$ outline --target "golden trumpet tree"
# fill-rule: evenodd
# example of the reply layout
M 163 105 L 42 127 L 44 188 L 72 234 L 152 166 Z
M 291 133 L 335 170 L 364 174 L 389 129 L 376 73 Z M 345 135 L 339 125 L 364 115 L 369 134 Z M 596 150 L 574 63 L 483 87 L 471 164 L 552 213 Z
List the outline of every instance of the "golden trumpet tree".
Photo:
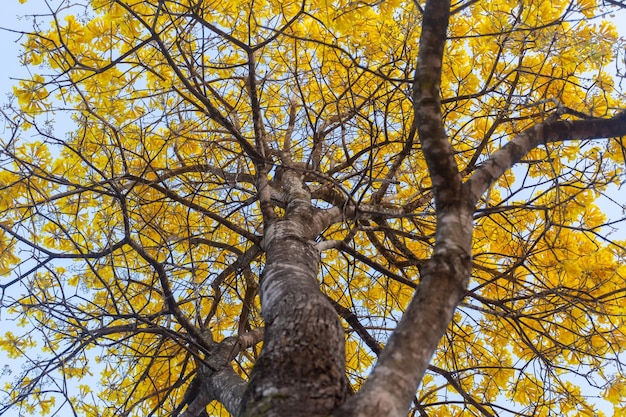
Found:
M 23 61 L 33 75 L 15 85 L 13 105 L 5 108 L 0 161 L 0 250 L 2 312 L 20 325 L 1 336 L 0 347 L 25 365 L 13 383 L 6 386 L 1 411 L 89 416 L 425 416 L 506 416 L 603 415 L 596 407 L 598 395 L 613 405 L 614 416 L 626 413 L 623 351 L 626 347 L 626 242 L 612 239 L 610 223 L 597 200 L 623 180 L 626 127 L 623 98 L 612 74 L 621 46 L 614 25 L 603 19 L 622 2 L 589 0 L 458 0 L 401 1 L 241 0 L 27 0 L 40 6 L 31 29 L 23 31 Z

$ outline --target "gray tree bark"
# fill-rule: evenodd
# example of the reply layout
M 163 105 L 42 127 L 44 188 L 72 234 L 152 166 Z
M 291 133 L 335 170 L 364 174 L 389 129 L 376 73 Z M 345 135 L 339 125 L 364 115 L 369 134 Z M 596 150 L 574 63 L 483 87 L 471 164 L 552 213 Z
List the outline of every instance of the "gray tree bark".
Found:
M 254 368 L 243 401 L 240 416 L 326 416 L 345 401 L 348 389 L 345 373 L 344 331 L 333 306 L 320 290 L 317 278 L 320 256 L 314 239 L 328 226 L 329 213 L 312 208 L 310 193 L 303 181 L 295 171 L 286 171 L 282 177 L 283 189 L 286 194 L 287 207 L 284 217 L 267 224 L 264 236 L 264 247 L 266 254 L 266 265 L 261 278 L 260 289 L 262 312 L 265 323 L 265 335 L 263 348 Z

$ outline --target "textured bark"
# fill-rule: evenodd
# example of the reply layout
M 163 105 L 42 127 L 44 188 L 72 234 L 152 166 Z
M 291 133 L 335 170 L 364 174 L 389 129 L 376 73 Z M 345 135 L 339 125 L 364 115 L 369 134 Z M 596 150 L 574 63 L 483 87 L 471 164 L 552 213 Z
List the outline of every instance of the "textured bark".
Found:
M 320 291 L 317 279 L 320 256 L 313 239 L 326 227 L 323 216 L 311 206 L 309 193 L 299 177 L 290 171 L 283 175 L 283 187 L 288 196 L 288 203 L 285 217 L 267 226 L 264 239 L 264 246 L 266 253 L 266 265 L 261 279 L 260 290 L 262 312 L 265 322 L 265 333 L 263 349 L 252 372 L 248 388 L 244 397 L 240 416 L 326 416 L 346 399 L 348 385 L 345 374 L 344 332 L 338 317 L 332 305 Z
M 466 251 L 449 248 L 441 251 L 430 259 L 423 269 L 420 289 L 409 305 L 402 319 L 382 353 L 374 370 L 358 394 L 349 400 L 335 415 L 405 417 L 419 384 L 429 364 L 431 358 L 452 317 L 453 313 L 464 294 L 471 265 L 470 257 Z
M 197 374 L 187 389 L 183 400 L 172 416 L 176 417 L 178 411 L 187 405 L 187 409 L 179 417 L 202 417 L 206 415 L 206 406 L 215 399 L 219 402 L 234 416 L 241 407 L 241 400 L 244 394 L 247 384 L 233 369 L 230 363 L 240 351 L 259 342 L 263 335 L 263 329 L 257 329 L 237 337 L 230 337 L 223 340 L 219 343 L 211 343 L 209 352 L 204 359 L 197 359 Z M 209 331 L 206 331 L 205 340 L 213 341 Z
M 230 366 L 225 366 L 217 371 L 210 370 L 205 366 L 201 366 L 199 373 L 199 385 L 196 390 L 185 411 L 179 417 L 201 417 L 206 415 L 206 406 L 215 399 L 219 402 L 232 414 L 235 414 L 240 407 L 242 397 L 245 391 L 246 383 Z
M 535 125 L 525 130 L 496 152 L 483 164 L 478 168 L 467 182 L 471 200 L 475 204 L 491 185 L 495 181 L 533 149 L 542 144 L 572 140 L 595 139 L 626 136 L 626 113 L 624 111 L 611 118 L 607 119 L 590 119 L 571 121 L 549 121 Z
M 357 395 L 350 399 L 335 415 L 404 417 L 407 411 L 434 352 L 449 323 L 458 304 L 464 296 L 471 270 L 471 244 L 473 207 L 469 200 L 454 158 L 454 152 L 446 136 L 441 112 L 440 89 L 442 60 L 451 3 L 439 0 L 426 2 L 413 95 L 415 116 L 419 138 L 432 180 L 437 218 L 436 241 L 433 256 L 422 269 L 419 288 L 381 355 L 373 371 Z

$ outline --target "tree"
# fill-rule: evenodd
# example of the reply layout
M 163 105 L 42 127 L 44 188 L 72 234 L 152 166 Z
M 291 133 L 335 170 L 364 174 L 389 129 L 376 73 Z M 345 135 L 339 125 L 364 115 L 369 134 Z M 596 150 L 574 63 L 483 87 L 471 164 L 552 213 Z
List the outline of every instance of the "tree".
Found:
M 2 308 L 19 320 L 21 333 L 7 332 L 0 342 L 9 355 L 27 361 L 24 370 L 7 390 L 1 413 L 12 408 L 47 414 L 57 408 L 88 416 L 144 415 L 193 417 L 205 415 L 278 416 L 530 415 L 601 415 L 584 390 L 591 384 L 623 414 L 626 383 L 621 360 L 625 346 L 626 242 L 611 239 L 611 222 L 598 208 L 598 198 L 623 180 L 626 126 L 623 98 L 607 71 L 621 48 L 614 26 L 602 18 L 620 3 L 564 0 L 382 2 L 315 1 L 93 0 L 86 2 L 39 0 L 44 14 L 33 17 L 33 31 L 23 32 L 23 61 L 34 73 L 15 88 L 16 105 L 6 107 L 0 181 Z

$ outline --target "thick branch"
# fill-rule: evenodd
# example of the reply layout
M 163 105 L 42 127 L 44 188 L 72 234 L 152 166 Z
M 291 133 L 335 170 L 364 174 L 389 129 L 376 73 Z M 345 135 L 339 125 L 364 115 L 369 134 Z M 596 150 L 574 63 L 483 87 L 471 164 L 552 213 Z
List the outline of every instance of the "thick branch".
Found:
M 241 405 L 241 400 L 245 391 L 247 383 L 234 371 L 230 363 L 242 350 L 260 342 L 265 332 L 261 327 L 238 337 L 229 337 L 214 346 L 209 356 L 202 361 L 198 361 L 199 365 L 196 376 L 187 389 L 181 407 L 188 403 L 187 410 L 179 417 L 199 417 L 204 416 L 206 407 L 211 401 L 216 400 L 222 404 L 231 415 L 236 415 Z
M 471 267 L 471 259 L 466 251 L 459 248 L 448 247 L 443 249 L 424 265 L 419 289 L 409 305 L 401 321 L 391 336 L 372 373 L 356 396 L 349 400 L 335 416 L 344 415 L 364 417 L 383 415 L 394 417 L 405 416 L 407 411 L 434 352 L 452 317 L 453 313 L 464 294 Z M 471 215 L 461 213 L 452 216 L 469 220 L 469 229 L 471 234 Z
M 542 144 L 574 140 L 609 138 L 626 135 L 626 112 L 622 112 L 611 118 L 605 119 L 600 118 L 571 121 L 548 121 L 534 126 L 523 131 L 489 158 L 485 163 L 478 167 L 470 178 L 466 181 L 466 186 L 474 205 L 481 196 L 491 185 L 495 181 L 509 169 L 518 162 L 533 149 Z
M 441 99 L 440 92 L 443 52 L 447 36 L 447 29 L 450 10 L 450 1 L 428 1 L 425 8 L 418 56 L 418 60 L 413 89 L 413 99 L 415 123 L 424 155 L 432 181 L 436 206 L 439 208 L 460 197 L 461 177 L 454 156 L 454 152 L 445 132 L 441 110 Z
M 409 305 L 402 319 L 390 338 L 370 376 L 357 395 L 350 399 L 335 415 L 346 415 L 364 417 L 384 415 L 392 417 L 405 416 L 434 352 L 450 321 L 454 311 L 464 295 L 471 268 L 471 243 L 473 206 L 469 204 L 465 194 L 452 147 L 446 136 L 441 111 L 440 89 L 443 51 L 446 39 L 447 27 L 451 2 L 443 0 L 429 0 L 425 7 L 413 96 L 415 117 L 419 138 L 432 180 L 437 218 L 436 241 L 433 256 L 422 268 L 419 289 Z

